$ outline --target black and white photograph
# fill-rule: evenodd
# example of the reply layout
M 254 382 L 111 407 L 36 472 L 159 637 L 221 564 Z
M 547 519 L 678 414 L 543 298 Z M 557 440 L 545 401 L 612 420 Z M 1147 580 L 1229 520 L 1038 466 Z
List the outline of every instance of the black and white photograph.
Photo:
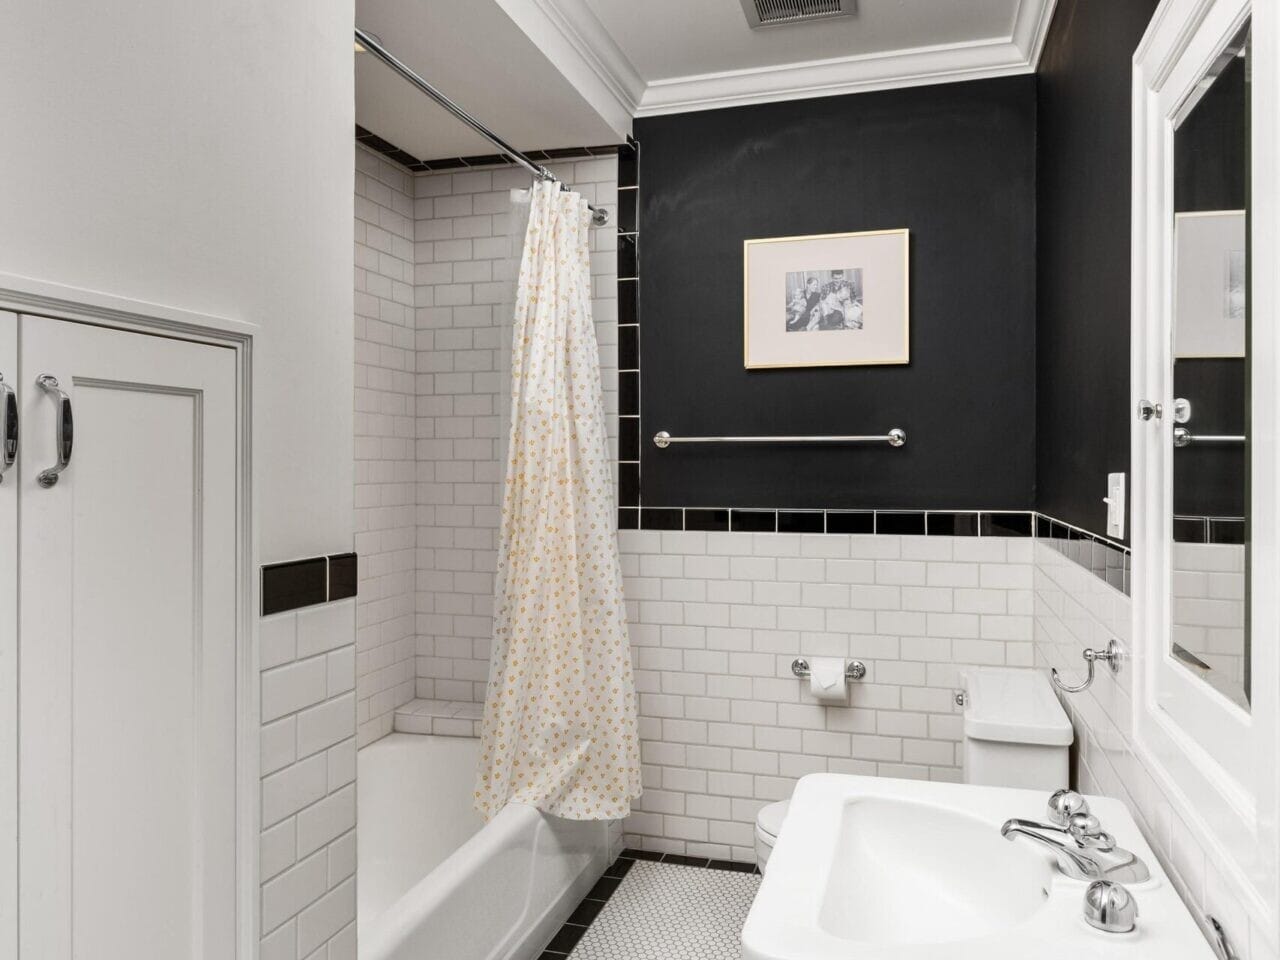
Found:
M 744 364 L 749 368 L 906 364 L 909 360 L 909 229 L 903 228 L 833 234 L 751 239 L 744 242 Z
M 786 332 L 830 331 L 835 330 L 862 330 L 863 323 L 862 269 L 858 267 L 790 272 L 786 274 Z

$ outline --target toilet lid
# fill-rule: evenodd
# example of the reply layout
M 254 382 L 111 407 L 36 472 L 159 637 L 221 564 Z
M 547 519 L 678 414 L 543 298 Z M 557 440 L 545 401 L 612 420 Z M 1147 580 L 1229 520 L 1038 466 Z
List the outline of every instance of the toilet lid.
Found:
M 776 838 L 780 830 L 788 809 L 789 801 L 779 801 L 766 806 L 759 811 L 756 822 L 761 831 L 772 837 Z

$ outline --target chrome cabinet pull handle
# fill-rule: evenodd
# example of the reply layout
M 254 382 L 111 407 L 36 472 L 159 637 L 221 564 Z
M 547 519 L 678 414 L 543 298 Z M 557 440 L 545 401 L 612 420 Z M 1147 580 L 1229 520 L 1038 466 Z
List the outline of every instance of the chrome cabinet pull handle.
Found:
M 62 390 L 56 377 L 47 374 L 37 377 L 37 384 L 47 393 L 53 396 L 58 405 L 55 438 L 58 461 L 57 465 L 41 472 L 36 479 L 39 485 L 48 489 L 57 484 L 59 476 L 69 465 L 71 461 L 74 433 L 72 405 L 70 397 Z
M 3 482 L 3 475 L 15 462 L 19 445 L 19 417 L 15 390 L 2 381 L 4 376 L 0 375 L 0 482 Z

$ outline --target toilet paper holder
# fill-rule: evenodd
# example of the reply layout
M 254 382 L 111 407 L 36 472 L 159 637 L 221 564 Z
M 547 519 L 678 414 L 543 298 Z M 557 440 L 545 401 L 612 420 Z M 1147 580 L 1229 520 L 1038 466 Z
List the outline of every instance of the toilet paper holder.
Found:
M 866 674 L 866 667 L 864 663 L 856 659 L 847 661 L 845 668 L 845 677 L 849 680 L 861 680 Z M 810 666 L 808 660 L 802 657 L 792 660 L 791 671 L 796 678 L 805 679 L 810 678 Z

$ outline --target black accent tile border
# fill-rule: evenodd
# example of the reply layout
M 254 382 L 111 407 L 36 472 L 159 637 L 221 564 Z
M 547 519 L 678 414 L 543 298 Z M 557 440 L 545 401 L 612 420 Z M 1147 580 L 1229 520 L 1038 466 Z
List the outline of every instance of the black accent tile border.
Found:
M 1130 594 L 1131 549 L 1122 544 L 1032 511 L 784 510 L 725 508 L 640 508 L 625 506 L 618 508 L 619 530 L 638 530 L 781 533 L 811 533 L 833 535 L 887 535 L 969 537 L 1032 538 L 1041 540 L 1126 595 Z M 1177 518 L 1174 529 L 1194 532 L 1174 534 L 1179 542 L 1242 543 L 1245 523 L 1240 518 Z M 638 488 L 639 464 L 625 463 L 620 464 L 620 497 L 624 504 L 627 490 Z
M 709 869 L 733 872 L 754 873 L 759 871 L 754 863 L 718 860 L 675 854 L 665 854 L 635 849 L 625 849 L 588 893 L 539 955 L 537 960 L 564 960 L 573 950 L 615 892 L 625 876 L 637 860 L 675 864 L 697 869 Z
M 421 159 L 401 149 L 383 138 L 356 124 L 355 129 L 355 141 L 384 155 L 413 172 L 436 172 L 475 168 L 488 168 L 514 165 L 514 161 L 505 154 L 496 154 L 434 159 Z M 611 145 L 587 146 L 527 151 L 525 155 L 535 162 L 551 162 L 557 160 L 612 156 L 619 153 L 621 145 Z
M 1118 542 L 1088 532 L 1047 516 L 1036 514 L 1036 538 L 1092 573 L 1100 579 L 1127 596 L 1131 594 L 1131 550 Z
M 732 509 L 730 513 L 730 529 L 734 531 L 757 532 L 777 532 L 777 511 L 767 510 Z
M 791 511 L 779 510 L 777 516 L 777 533 L 825 533 L 825 515 L 823 511 Z
M 358 587 L 358 556 L 354 552 L 316 557 L 265 565 L 261 569 L 261 615 L 265 616 L 357 596 Z
M 1205 544 L 1244 544 L 1246 535 L 1245 519 L 1241 517 L 1197 516 L 1178 515 L 1173 518 L 1173 538 L 1175 542 Z
M 358 589 L 358 556 L 354 552 L 328 556 L 328 597 L 330 601 L 355 597 Z
M 1032 537 L 1037 527 L 1037 515 L 1029 511 L 978 511 L 765 509 L 759 508 L 645 507 L 639 510 L 639 527 L 635 525 L 637 507 L 626 505 L 619 507 L 620 529 L 804 533 L 957 536 Z M 619 500 L 627 505 L 639 482 L 639 464 L 623 461 L 619 466 Z M 1048 532 L 1050 520 L 1041 518 L 1041 529 Z M 624 437 L 631 427 L 623 427 Z
M 936 535 L 963 536 L 970 537 L 979 536 L 979 513 L 931 513 L 926 514 L 926 533 L 931 536 Z
M 725 532 L 729 530 L 730 520 L 730 511 L 726 509 L 716 509 L 686 508 L 685 513 L 685 529 L 713 532 Z

